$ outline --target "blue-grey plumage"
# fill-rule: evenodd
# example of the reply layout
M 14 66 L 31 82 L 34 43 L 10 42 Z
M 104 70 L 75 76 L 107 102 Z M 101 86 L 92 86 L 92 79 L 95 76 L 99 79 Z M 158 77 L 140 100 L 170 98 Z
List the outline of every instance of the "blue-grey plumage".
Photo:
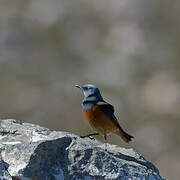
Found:
M 84 98 L 82 102 L 82 108 L 87 111 L 91 109 L 97 102 L 102 101 L 103 101 L 103 99 L 98 88 L 95 86 L 91 84 L 86 84 L 82 86 L 76 85 L 75 86 L 83 90 Z
M 106 134 L 110 133 L 114 133 L 122 137 L 123 140 L 127 142 L 131 141 L 132 136 L 128 134 L 121 128 L 117 119 L 114 114 L 114 107 L 110 104 L 104 101 L 98 88 L 95 86 L 91 84 L 86 84 L 82 86 L 76 85 L 75 86 L 83 90 L 84 98 L 82 102 L 82 104 L 83 112 L 86 118 L 89 122 L 95 129 L 106 137 Z

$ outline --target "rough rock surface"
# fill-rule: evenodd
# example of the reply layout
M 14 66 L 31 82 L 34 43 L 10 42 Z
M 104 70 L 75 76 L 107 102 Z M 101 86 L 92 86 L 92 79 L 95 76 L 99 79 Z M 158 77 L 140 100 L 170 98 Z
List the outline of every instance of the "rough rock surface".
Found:
M 0 180 L 12 180 L 12 178 L 9 173 L 7 169 L 8 169 L 8 164 L 2 160 L 1 156 L 0 158 Z
M 26 123 L 21 123 L 16 120 L 0 120 L 1 127 L 0 130 L 0 147 L 1 151 L 0 172 L 0 180 L 5 180 L 15 179 L 18 177 L 22 180 L 82 180 L 108 179 L 119 180 L 161 180 L 158 169 L 150 162 L 144 159 L 144 157 L 132 149 L 121 148 L 114 145 L 107 144 L 107 150 L 106 152 L 104 144 L 96 140 L 91 140 L 87 138 L 82 139 L 78 136 L 65 132 L 52 131 L 46 128 L 37 125 Z

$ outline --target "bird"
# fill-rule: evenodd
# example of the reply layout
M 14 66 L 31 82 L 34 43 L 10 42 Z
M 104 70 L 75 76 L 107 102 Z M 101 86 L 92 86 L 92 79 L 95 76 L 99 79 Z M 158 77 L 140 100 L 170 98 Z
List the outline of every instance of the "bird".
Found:
M 120 125 L 115 115 L 114 114 L 114 107 L 103 99 L 99 89 L 94 85 L 90 84 L 86 84 L 81 86 L 80 85 L 76 85 L 74 86 L 80 89 L 81 89 L 84 95 L 84 99 L 82 101 L 82 105 L 81 103 L 83 113 L 85 118 L 89 123 L 91 126 L 95 131 L 95 133 L 92 133 L 84 136 L 80 136 L 83 137 L 81 138 L 88 137 L 93 139 L 92 136 L 97 135 L 101 135 L 103 136 L 105 141 L 107 140 L 107 135 L 112 133 L 117 135 L 121 137 L 126 143 L 128 143 L 132 140 L 133 136 L 125 132 Z

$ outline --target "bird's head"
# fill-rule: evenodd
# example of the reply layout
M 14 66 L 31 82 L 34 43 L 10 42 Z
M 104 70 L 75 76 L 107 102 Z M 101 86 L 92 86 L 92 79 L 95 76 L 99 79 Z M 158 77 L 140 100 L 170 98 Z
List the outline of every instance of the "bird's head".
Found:
M 97 101 L 102 99 L 99 89 L 94 85 L 90 84 L 86 84 L 82 86 L 78 85 L 75 85 L 75 87 L 80 88 L 83 92 L 85 100 L 86 98 L 90 100 L 93 99 L 91 100 Z

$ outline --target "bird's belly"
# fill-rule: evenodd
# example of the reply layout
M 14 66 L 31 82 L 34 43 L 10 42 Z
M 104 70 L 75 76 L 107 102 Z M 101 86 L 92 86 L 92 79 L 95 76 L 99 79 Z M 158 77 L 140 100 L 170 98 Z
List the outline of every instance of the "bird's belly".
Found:
M 83 115 L 84 113 L 85 118 L 89 123 L 92 127 L 94 129 L 98 132 L 102 134 L 105 134 L 112 133 L 118 130 L 118 128 L 112 120 L 102 112 L 98 106 L 99 105 L 94 105 L 93 108 L 92 108 L 88 111 L 83 110 Z

